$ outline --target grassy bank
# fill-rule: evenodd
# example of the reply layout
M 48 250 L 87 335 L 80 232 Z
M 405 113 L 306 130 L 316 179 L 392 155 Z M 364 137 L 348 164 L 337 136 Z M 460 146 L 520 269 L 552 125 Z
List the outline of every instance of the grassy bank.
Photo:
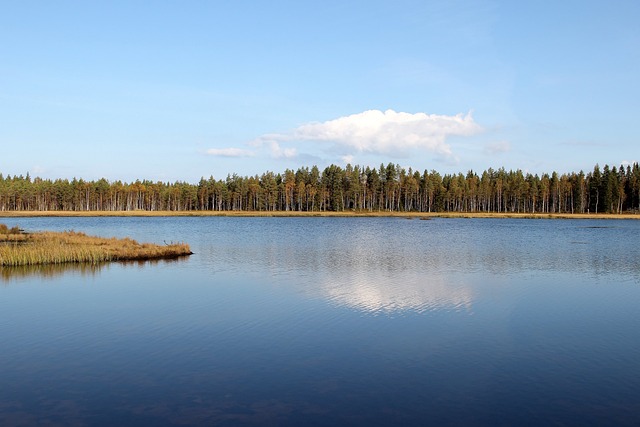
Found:
M 0 266 L 16 266 L 73 263 L 89 263 L 94 264 L 111 261 L 142 260 L 173 258 L 191 254 L 190 247 L 186 244 L 159 245 L 146 243 L 141 244 L 132 239 L 100 238 L 73 231 L 61 232 L 52 232 L 24 233 L 15 229 L 7 230 L 0 225 Z
M 441 212 L 436 213 L 416 212 L 360 211 L 322 212 L 274 211 L 1 211 L 0 217 L 10 218 L 29 217 L 170 217 L 174 216 L 185 217 L 219 216 L 226 217 L 395 217 L 418 218 L 526 218 L 541 219 L 545 218 L 560 219 L 640 219 L 640 214 L 577 214 L 563 213 L 559 214 L 541 213 L 521 213 L 451 212 L 447 213 Z

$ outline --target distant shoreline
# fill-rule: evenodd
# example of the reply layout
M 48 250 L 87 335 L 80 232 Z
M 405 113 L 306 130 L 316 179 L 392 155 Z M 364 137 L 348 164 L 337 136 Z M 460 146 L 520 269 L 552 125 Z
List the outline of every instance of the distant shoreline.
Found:
M 619 219 L 640 220 L 640 214 L 582 214 L 560 213 L 497 213 L 475 212 L 397 212 L 375 211 L 310 212 L 288 211 L 150 211 L 136 210 L 134 211 L 0 211 L 0 218 L 54 217 L 391 217 L 419 219 L 424 218 L 506 218 L 533 219 Z

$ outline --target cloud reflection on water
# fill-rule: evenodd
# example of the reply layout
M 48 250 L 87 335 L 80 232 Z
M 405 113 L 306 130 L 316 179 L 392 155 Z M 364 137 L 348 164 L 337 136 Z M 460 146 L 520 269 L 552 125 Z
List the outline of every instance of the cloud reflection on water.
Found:
M 399 312 L 406 311 L 421 312 L 437 310 L 470 310 L 474 299 L 474 294 L 471 287 L 454 283 L 446 278 L 437 276 L 425 276 L 419 279 L 413 272 L 407 271 L 391 279 L 372 272 L 361 271 L 359 275 L 353 277 L 349 280 L 327 282 L 321 285 L 319 289 L 323 296 L 336 305 L 343 305 L 367 312 Z
M 242 273 L 270 277 L 270 281 L 278 286 L 285 285 L 314 298 L 322 298 L 334 305 L 344 306 L 371 313 L 423 312 L 437 310 L 469 310 L 476 296 L 471 285 L 465 281 L 464 275 L 451 271 L 450 264 L 441 254 L 426 254 L 409 249 L 386 251 L 380 249 L 378 241 L 368 245 L 350 245 L 328 247 L 323 245 L 299 247 L 273 244 L 263 247 L 233 245 L 213 248 L 213 259 L 218 260 L 214 271 L 221 271 L 226 266 L 237 271 L 238 265 L 243 265 Z M 455 264 L 466 264 L 459 259 L 455 259 Z

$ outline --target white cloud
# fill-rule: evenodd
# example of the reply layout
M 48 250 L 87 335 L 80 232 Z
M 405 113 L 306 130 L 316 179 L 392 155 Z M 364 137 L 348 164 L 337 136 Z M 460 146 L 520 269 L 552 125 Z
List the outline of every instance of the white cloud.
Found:
M 353 162 L 354 156 L 352 155 L 345 155 L 341 157 L 341 159 L 344 164 L 349 164 Z
M 271 144 L 285 142 L 307 141 L 332 143 L 348 152 L 363 152 L 383 154 L 399 154 L 415 148 L 431 151 L 446 156 L 452 156 L 452 149 L 446 142 L 447 137 L 456 135 L 462 136 L 475 134 L 483 130 L 473 119 L 470 113 L 465 115 L 461 114 L 453 116 L 418 113 L 397 112 L 393 110 L 370 110 L 364 112 L 327 121 L 304 124 L 289 133 L 264 135 L 252 143 L 257 146 L 267 143 Z
M 623 160 L 621 163 L 622 166 L 626 168 L 627 167 L 631 166 L 632 167 L 638 161 L 633 161 Z
M 284 149 L 280 147 L 279 143 L 275 141 L 270 141 L 270 149 L 272 157 L 277 158 L 284 158 L 288 159 L 293 158 L 297 156 L 297 150 L 294 148 L 286 148 Z
M 207 150 L 207 154 L 215 156 L 224 157 L 251 157 L 255 155 L 253 151 L 237 148 L 223 148 L 219 149 L 211 149 Z
M 511 144 L 507 141 L 497 141 L 499 142 L 494 142 L 489 144 L 485 146 L 485 150 L 484 148 L 485 153 L 492 155 L 509 152 L 511 149 Z

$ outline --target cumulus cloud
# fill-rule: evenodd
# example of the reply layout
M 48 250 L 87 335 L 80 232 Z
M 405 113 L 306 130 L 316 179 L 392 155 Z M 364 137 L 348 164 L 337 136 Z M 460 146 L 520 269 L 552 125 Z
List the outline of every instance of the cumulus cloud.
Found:
M 207 150 L 207 154 L 215 156 L 224 157 L 251 157 L 255 155 L 253 151 L 237 148 L 233 148 L 229 148 L 211 149 Z
M 447 137 L 473 135 L 483 130 L 474 120 L 470 113 L 451 116 L 434 114 L 397 112 L 393 110 L 370 110 L 363 112 L 323 122 L 315 122 L 302 125 L 289 133 L 264 135 L 254 141 L 254 145 L 301 141 L 323 142 L 332 143 L 348 152 L 359 152 L 383 154 L 394 154 L 405 152 L 411 149 L 423 149 L 447 156 L 452 156 L 451 147 L 446 142 Z
M 489 144 L 485 146 L 485 153 L 493 155 L 507 152 L 511 150 L 511 146 L 509 142 L 507 141 L 497 141 L 499 142 L 494 142 Z

